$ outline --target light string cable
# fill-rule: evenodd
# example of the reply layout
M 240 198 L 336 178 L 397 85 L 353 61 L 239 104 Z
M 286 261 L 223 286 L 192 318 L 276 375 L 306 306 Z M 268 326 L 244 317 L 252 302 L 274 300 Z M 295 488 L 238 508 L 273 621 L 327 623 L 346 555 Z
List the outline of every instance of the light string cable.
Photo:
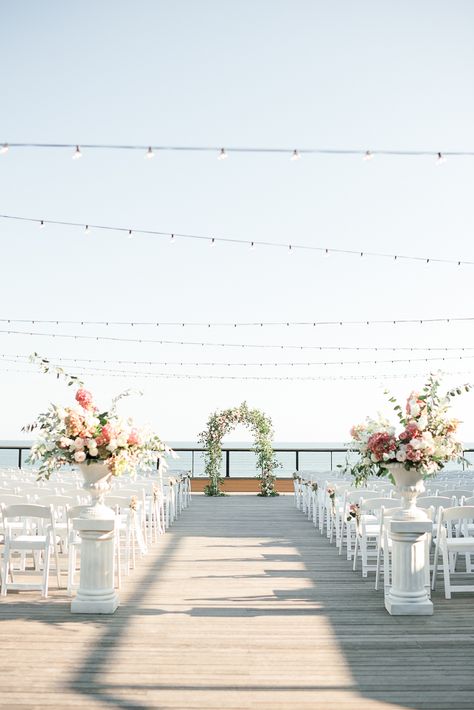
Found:
M 54 339 L 82 340 L 102 342 L 122 342 L 146 344 L 191 346 L 245 349 L 249 348 L 256 349 L 301 350 L 319 350 L 327 349 L 319 345 L 272 344 L 213 342 L 189 341 L 183 341 L 162 339 L 138 338 L 131 338 L 115 336 L 92 335 L 80 334 L 51 333 L 5 329 L 0 329 L 0 335 L 13 335 L 33 337 L 48 337 Z M 433 348 L 433 350 L 447 350 L 444 348 Z M 338 350 L 343 348 L 336 347 Z M 469 348 L 462 348 L 466 350 Z
M 238 375 L 217 375 L 173 373 L 149 373 L 143 372 L 135 373 L 127 371 L 100 370 L 99 368 L 93 370 L 85 368 L 80 370 L 81 376 L 87 376 L 142 379 L 199 380 L 228 380 L 235 381 L 239 380 L 250 381 L 319 381 L 378 380 L 405 379 L 425 377 L 428 372 L 383 374 L 359 375 L 322 375 L 300 376 L 260 376 Z M 37 374 L 33 369 L 1 368 L 0 373 L 13 372 L 25 374 Z M 473 371 L 465 371 L 451 372 L 439 370 L 438 374 L 446 376 L 461 375 L 471 375 Z
M 282 155 L 287 156 L 290 160 L 295 161 L 306 155 L 343 156 L 356 156 L 369 160 L 376 156 L 407 157 L 431 157 L 438 163 L 443 163 L 447 157 L 474 157 L 474 151 L 464 150 L 388 149 L 376 149 L 315 147 L 311 148 L 293 147 L 223 146 L 186 145 L 146 144 L 69 143 L 51 143 L 4 141 L 0 146 L 0 154 L 5 155 L 12 149 L 66 150 L 71 151 L 71 158 L 76 159 L 83 157 L 83 151 L 121 151 L 142 153 L 146 159 L 154 158 L 157 153 L 171 152 L 186 153 L 212 153 L 221 161 L 233 154 Z
M 292 254 L 298 251 L 318 253 L 323 256 L 338 255 L 344 255 L 361 258 L 366 257 L 385 259 L 397 262 L 415 262 L 419 264 L 429 264 L 433 263 L 460 266 L 474 266 L 474 261 L 461 258 L 445 258 L 381 252 L 361 249 L 346 249 L 293 243 L 285 243 L 262 240 L 241 239 L 211 235 L 183 233 L 130 227 L 118 226 L 61 220 L 34 218 L 8 214 L 0 214 L 0 219 L 37 224 L 39 228 L 51 225 L 81 229 L 85 235 L 89 235 L 93 231 L 119 232 L 131 239 L 136 235 L 152 236 L 167 240 L 171 243 L 176 243 L 177 239 L 200 241 L 215 247 L 216 243 L 242 245 L 254 250 L 256 246 L 284 250 L 287 254 Z
M 0 322 L 4 324 L 74 326 L 127 327 L 177 327 L 181 328 L 190 327 L 218 328 L 275 327 L 306 327 L 329 326 L 355 326 L 411 324 L 442 324 L 474 322 L 474 316 L 465 316 L 463 317 L 446 317 L 395 319 L 341 320 L 289 321 L 245 321 L 241 322 L 233 321 L 224 322 L 198 321 L 130 321 L 98 320 L 88 320 L 21 318 L 0 318 Z M 322 349 L 340 349 L 335 346 Z M 360 349 L 351 346 L 349 349 Z M 369 347 L 365 349 L 378 349 Z M 434 349 L 447 349 L 443 347 Z M 390 347 L 390 351 L 396 348 Z M 431 348 L 420 348 L 424 350 Z M 456 347 L 451 349 L 460 349 Z
M 57 357 L 51 357 L 50 361 L 54 364 L 59 363 L 75 363 L 76 367 L 95 369 L 91 364 L 113 364 L 138 366 L 142 365 L 147 366 L 209 367 L 260 367 L 297 367 L 362 365 L 422 363 L 470 360 L 474 359 L 474 355 L 463 355 L 441 356 L 433 357 L 396 358 L 380 359 L 338 360 L 323 361 L 297 362 L 223 362 L 213 361 L 209 362 L 203 361 L 143 361 L 71 358 Z M 24 355 L 18 355 L 0 354 L 0 359 L 5 362 L 17 363 L 28 361 L 30 356 Z M 126 372 L 124 369 L 119 371 Z

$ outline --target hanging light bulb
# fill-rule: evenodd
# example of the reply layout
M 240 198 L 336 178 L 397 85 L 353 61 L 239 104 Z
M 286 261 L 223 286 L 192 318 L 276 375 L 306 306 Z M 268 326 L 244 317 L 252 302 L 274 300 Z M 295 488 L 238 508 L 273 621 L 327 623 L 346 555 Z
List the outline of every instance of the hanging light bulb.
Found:
M 75 160 L 79 159 L 83 157 L 83 155 L 80 149 L 79 145 L 77 145 L 74 153 L 73 154 L 72 159 Z
M 128 237 L 129 239 L 133 238 L 133 234 L 131 229 L 129 229 L 128 232 Z
M 145 157 L 147 159 L 153 159 L 155 156 L 154 152 L 151 146 L 150 146 L 146 152 Z
M 213 247 L 217 246 L 216 245 L 216 242 L 215 238 L 212 238 L 210 242 L 210 246 Z
M 255 250 L 255 243 L 252 241 L 250 245 L 250 250 Z
M 437 165 L 443 164 L 446 160 L 445 156 L 440 152 L 438 152 L 436 162 Z
M 86 225 L 85 228 L 85 234 L 88 235 L 89 235 L 91 230 L 90 231 L 89 225 Z
M 9 147 L 7 143 L 4 143 L 0 148 L 0 154 L 5 154 L 8 152 L 9 148 Z
M 373 159 L 373 153 L 369 150 L 367 150 L 364 155 L 363 158 L 365 161 L 369 161 Z
M 329 249 L 326 248 L 323 253 L 324 258 L 325 257 L 329 257 Z
M 291 244 L 290 244 L 288 248 L 290 254 L 293 253 L 294 250 Z
M 218 160 L 224 160 L 228 158 L 228 155 L 224 148 L 221 148 L 220 152 L 218 156 Z
M 172 234 L 170 236 L 170 242 L 171 244 L 175 244 L 176 242 L 175 236 L 176 235 Z
M 296 161 L 301 159 L 301 155 L 299 151 L 296 149 L 294 149 L 290 159 L 292 161 Z
M 43 220 L 41 220 L 39 225 L 39 229 L 43 229 L 45 226 L 45 224 Z

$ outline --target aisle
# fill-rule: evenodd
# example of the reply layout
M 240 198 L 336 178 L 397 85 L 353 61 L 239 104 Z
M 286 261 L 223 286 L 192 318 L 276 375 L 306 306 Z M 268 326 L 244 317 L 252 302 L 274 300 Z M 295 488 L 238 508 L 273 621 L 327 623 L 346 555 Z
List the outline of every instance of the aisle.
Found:
M 1 707 L 168 708 L 210 708 L 313 709 L 472 708 L 474 695 L 473 594 L 446 603 L 437 594 L 434 617 L 418 619 L 391 618 L 384 612 L 381 594 L 373 592 L 373 581 L 362 580 L 293 506 L 291 496 L 265 500 L 248 494 L 217 499 L 195 496 L 191 506 L 127 582 L 122 592 L 122 606 L 114 617 L 70 617 L 63 594 L 47 602 L 28 603 L 32 595 L 13 595 L 0 604 L 2 684 Z

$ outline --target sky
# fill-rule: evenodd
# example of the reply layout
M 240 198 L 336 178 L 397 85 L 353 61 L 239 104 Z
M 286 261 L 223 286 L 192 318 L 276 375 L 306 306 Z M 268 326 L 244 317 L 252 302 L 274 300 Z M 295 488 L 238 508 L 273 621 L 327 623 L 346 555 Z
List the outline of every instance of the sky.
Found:
M 439 166 L 433 156 L 422 157 L 305 155 L 298 161 L 289 160 L 292 150 L 310 148 L 377 150 L 473 151 L 474 81 L 473 4 L 467 0 L 382 0 L 155 0 L 66 3 L 3 0 L 0 6 L 0 143 L 29 142 L 287 148 L 286 154 L 233 154 L 221 162 L 215 152 L 161 152 L 147 161 L 141 151 L 84 151 L 82 160 L 71 160 L 71 150 L 11 149 L 0 157 L 0 214 L 260 241 L 472 261 L 474 157 L 451 157 Z M 14 356 L 37 352 L 46 357 L 201 364 L 101 366 L 144 373 L 255 377 L 334 377 L 330 380 L 244 380 L 186 379 L 95 373 L 85 379 L 101 406 L 128 386 L 144 392 L 123 405 L 140 423 L 150 422 L 165 441 L 195 441 L 212 411 L 246 402 L 272 417 L 276 441 L 346 441 L 351 424 L 386 408 L 386 386 L 401 399 L 422 385 L 427 372 L 444 369 L 446 386 L 474 380 L 473 351 L 450 350 L 445 362 L 357 364 L 358 359 L 408 359 L 407 351 L 380 352 L 326 351 L 255 347 L 242 349 L 242 344 L 336 347 L 474 347 L 472 321 L 430 324 L 240 327 L 96 326 L 0 324 L 0 329 L 45 333 L 49 336 L 0 334 L 0 439 L 22 438 L 21 428 L 54 400 L 67 404 L 73 395 L 63 384 L 27 365 L 8 362 Z M 348 256 L 220 243 L 137 235 L 49 226 L 0 219 L 2 253 L 0 318 L 34 320 L 220 322 L 352 321 L 473 317 L 473 267 Z M 64 339 L 63 334 L 234 344 L 230 347 Z M 474 441 L 473 393 L 454 403 L 465 441 Z M 228 440 L 249 440 L 249 433 L 239 427 Z M 394 379 L 340 379 L 379 375 Z M 437 353 L 414 352 L 411 357 L 434 357 Z

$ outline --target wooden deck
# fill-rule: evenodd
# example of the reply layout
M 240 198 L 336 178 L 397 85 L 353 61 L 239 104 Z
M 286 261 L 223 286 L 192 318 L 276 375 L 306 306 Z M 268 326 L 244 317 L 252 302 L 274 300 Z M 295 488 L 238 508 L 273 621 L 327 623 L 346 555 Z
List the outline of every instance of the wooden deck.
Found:
M 291 496 L 265 500 L 248 494 L 215 499 L 195 495 L 191 506 L 126 582 L 121 594 L 122 606 L 112 617 L 70 616 L 69 603 L 62 592 L 54 593 L 50 600 L 39 601 L 37 593 L 12 593 L 0 604 L 1 708 L 170 708 L 290 710 L 423 708 L 427 710 L 474 709 L 474 594 L 459 595 L 448 601 L 437 591 L 434 617 L 414 618 L 390 617 L 383 609 L 382 595 L 373 591 L 373 579 L 363 581 L 293 506 Z

